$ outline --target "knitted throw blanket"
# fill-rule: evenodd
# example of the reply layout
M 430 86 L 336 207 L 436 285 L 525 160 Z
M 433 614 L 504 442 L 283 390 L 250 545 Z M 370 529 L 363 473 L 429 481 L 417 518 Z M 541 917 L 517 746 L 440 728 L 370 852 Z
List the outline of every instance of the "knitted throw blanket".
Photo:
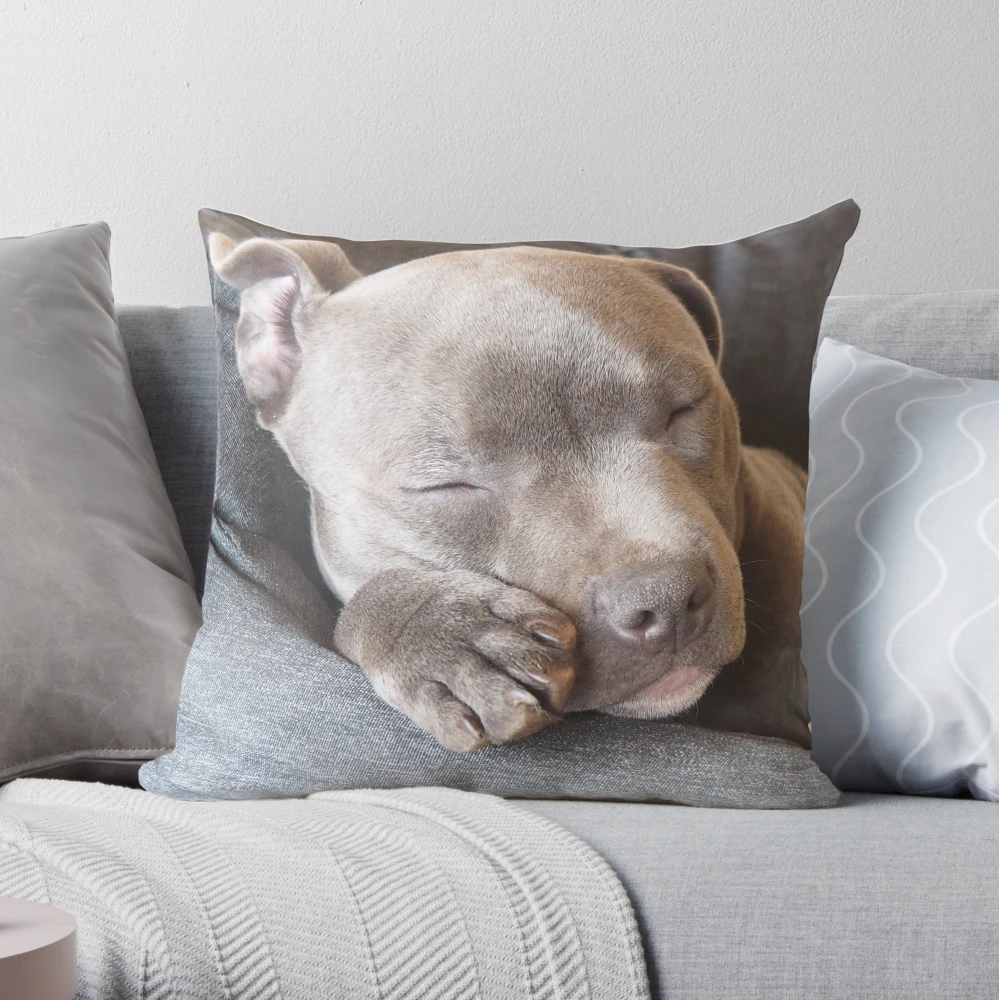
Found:
M 0 894 L 57 905 L 78 917 L 80 997 L 89 1000 L 224 1000 L 338 1000 L 346 998 L 473 1000 L 564 1000 L 649 998 L 644 959 L 631 906 L 616 876 L 594 851 L 558 826 L 499 798 L 438 788 L 321 793 L 302 800 L 186 803 L 131 789 L 67 781 L 22 779 L 0 789 Z

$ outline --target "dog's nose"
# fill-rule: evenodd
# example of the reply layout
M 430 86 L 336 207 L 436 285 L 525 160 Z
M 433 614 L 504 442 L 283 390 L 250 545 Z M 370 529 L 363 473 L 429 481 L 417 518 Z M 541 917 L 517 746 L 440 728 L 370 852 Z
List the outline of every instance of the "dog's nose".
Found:
M 666 563 L 629 565 L 599 579 L 594 590 L 597 616 L 618 640 L 647 650 L 652 653 L 678 652 L 692 643 L 703 633 L 711 617 L 714 605 L 714 590 L 707 566 L 702 561 L 690 559 Z

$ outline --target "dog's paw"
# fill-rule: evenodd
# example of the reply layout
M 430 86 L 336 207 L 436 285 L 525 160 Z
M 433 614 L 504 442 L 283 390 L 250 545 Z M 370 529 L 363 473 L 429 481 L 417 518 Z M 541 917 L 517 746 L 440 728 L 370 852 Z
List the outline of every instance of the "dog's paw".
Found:
M 478 574 L 459 572 L 392 571 L 367 582 L 348 603 L 337 626 L 336 645 L 364 669 L 377 693 L 452 750 L 465 751 L 527 737 L 559 720 L 575 680 L 575 630 L 570 619 L 534 595 Z

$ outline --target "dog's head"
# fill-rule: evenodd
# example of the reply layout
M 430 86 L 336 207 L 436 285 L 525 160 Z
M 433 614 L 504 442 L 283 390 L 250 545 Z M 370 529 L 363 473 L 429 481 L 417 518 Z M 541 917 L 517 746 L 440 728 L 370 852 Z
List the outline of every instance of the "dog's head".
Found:
M 344 601 L 369 577 L 392 566 L 460 568 L 487 574 L 536 593 L 577 623 L 579 670 L 569 707 L 648 717 L 676 714 L 696 702 L 722 666 L 738 657 L 745 640 L 743 592 L 738 558 L 740 441 L 735 407 L 718 370 L 723 341 L 719 317 L 709 290 L 691 272 L 662 263 L 522 247 L 440 254 L 361 277 L 335 244 L 253 238 L 240 244 L 214 233 L 209 246 L 217 274 L 243 292 L 236 342 L 240 373 L 261 425 L 272 431 L 311 491 L 314 549 L 327 584 Z

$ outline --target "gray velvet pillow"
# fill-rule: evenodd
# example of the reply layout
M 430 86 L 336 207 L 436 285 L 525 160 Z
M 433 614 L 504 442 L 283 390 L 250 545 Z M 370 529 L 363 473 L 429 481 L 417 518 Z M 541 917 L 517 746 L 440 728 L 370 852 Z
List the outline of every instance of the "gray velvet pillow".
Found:
M 136 399 L 114 313 L 108 256 L 110 233 L 103 223 L 0 241 L 0 548 L 0 781 L 31 774 L 134 780 L 136 763 L 159 754 L 173 743 L 176 706 L 184 660 L 201 619 L 190 567 Z
M 838 795 L 800 747 L 778 740 L 714 732 L 664 721 L 638 721 L 590 713 L 573 716 L 529 740 L 462 754 L 450 751 L 382 701 L 358 668 L 331 651 L 338 604 L 320 580 L 310 546 L 307 492 L 270 434 L 257 427 L 234 359 L 234 327 L 239 307 L 239 294 L 212 274 L 219 344 L 219 439 L 215 511 L 204 601 L 205 621 L 188 662 L 179 710 L 177 749 L 142 768 L 141 781 L 150 790 L 186 799 L 297 796 L 324 789 L 438 784 L 505 795 L 670 801 L 696 805 L 774 808 L 829 806 Z M 790 434 L 799 403 L 807 398 L 811 360 L 823 306 L 859 210 L 849 201 L 809 220 L 729 245 L 669 251 L 572 244 L 574 249 L 652 257 L 695 267 L 717 293 L 745 400 L 762 385 L 771 385 L 777 368 L 791 380 L 779 392 L 775 382 L 768 417 L 757 426 L 765 442 L 794 448 L 797 437 L 808 432 L 805 410 Z M 405 243 L 360 244 L 337 240 L 361 271 L 372 271 L 418 256 L 455 249 L 452 245 Z M 236 237 L 289 234 L 215 212 L 203 212 L 204 232 L 223 230 Z

